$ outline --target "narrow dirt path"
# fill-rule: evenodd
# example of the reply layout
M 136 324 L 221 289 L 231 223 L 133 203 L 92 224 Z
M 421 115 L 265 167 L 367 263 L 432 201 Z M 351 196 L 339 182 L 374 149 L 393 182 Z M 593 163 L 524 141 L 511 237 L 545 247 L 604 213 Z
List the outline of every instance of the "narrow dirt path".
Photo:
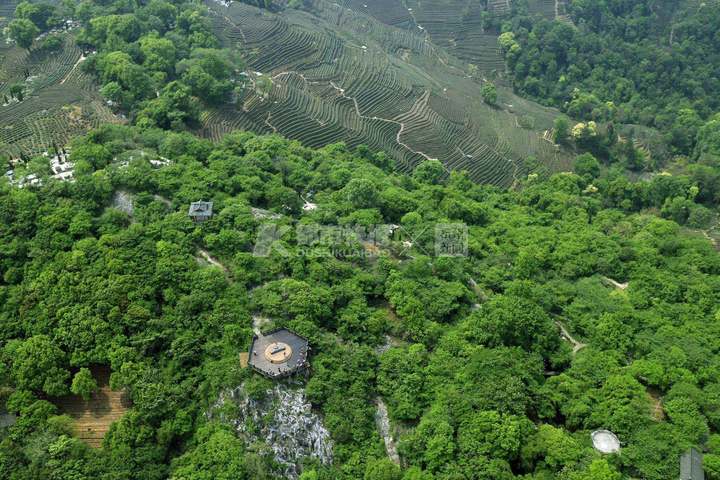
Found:
M 352 102 L 357 116 L 362 119 L 391 123 L 399 126 L 400 128 L 396 136 L 396 143 L 412 153 L 419 155 L 428 160 L 440 160 L 421 151 L 416 150 L 402 141 L 401 137 L 405 130 L 406 124 L 397 120 L 384 118 L 375 116 L 369 116 L 362 114 L 357 99 L 349 96 L 345 94 L 345 89 L 339 86 L 333 81 L 329 81 L 329 85 L 337 91 L 341 97 Z M 306 83 L 312 85 L 320 84 L 323 82 L 309 81 L 302 73 L 295 71 L 282 71 L 270 77 L 274 80 L 284 76 L 295 75 L 299 77 Z M 418 108 L 425 108 L 429 99 L 430 93 L 427 89 L 413 106 L 410 111 Z
M 359 105 L 356 98 L 347 96 L 344 89 L 335 84 L 333 81 L 330 81 L 330 85 L 339 92 L 342 98 L 352 101 L 355 107 L 357 116 L 364 119 L 381 121 L 401 126 L 396 136 L 396 143 L 412 153 L 419 155 L 428 160 L 438 160 L 437 158 L 431 157 L 423 152 L 415 150 L 407 144 L 402 141 L 401 138 L 405 130 L 406 124 L 392 119 L 388 119 L 376 116 L 370 117 L 362 114 L 360 110 Z M 426 90 L 420 98 L 416 102 L 410 110 L 414 110 L 419 103 L 421 104 L 420 108 L 424 108 L 427 104 L 430 92 Z
M 617 289 L 622 290 L 626 290 L 629 284 L 628 282 L 621 283 L 611 278 L 603 276 L 602 279 L 607 282 L 609 283 Z
M 157 194 L 156 193 L 153 197 L 154 199 L 164 204 L 169 207 L 172 205 L 172 202 L 168 199 L 167 198 Z
M 198 249 L 198 252 L 202 258 L 210 264 L 223 270 L 223 272 L 228 273 L 228 269 L 222 264 L 210 255 L 206 250 L 202 249 Z
M 574 25 L 574 24 L 567 12 L 567 4 L 563 1 L 562 6 L 563 4 L 563 9 L 564 13 L 560 14 L 560 0 L 555 0 L 555 20 L 565 22 Z
M 575 339 L 571 335 L 565 327 L 559 320 L 555 322 L 559 328 L 561 333 L 561 337 L 573 345 L 573 355 L 577 354 L 577 352 L 584 348 L 588 346 L 588 345 L 580 342 Z
M 665 414 L 662 402 L 661 392 L 657 389 L 648 387 L 646 391 L 649 398 L 651 402 L 652 408 L 651 415 L 653 419 L 657 421 L 661 421 L 665 419 Z
M 219 12 L 215 11 L 216 14 L 221 17 L 229 24 L 238 29 L 243 41 L 243 45 L 246 45 L 248 43 L 244 32 L 240 25 L 234 21 L 229 17 L 226 15 Z M 220 3 L 220 2 L 216 2 L 223 6 L 228 7 Z
M 268 112 L 267 116 L 264 122 L 266 126 L 270 127 L 273 131 L 275 133 L 279 132 L 278 131 L 278 130 L 275 126 L 270 123 L 271 117 L 271 112 Z
M 710 242 L 716 250 L 720 249 L 717 241 L 714 237 L 710 236 L 706 230 L 701 230 L 702 235 L 708 240 L 710 241 Z
M 60 85 L 64 84 L 75 70 L 81 62 L 85 60 L 86 58 L 82 53 L 80 57 L 77 61 L 72 68 L 60 83 Z
M 438 52 L 436 46 L 433 42 L 430 34 L 427 29 L 419 24 L 417 19 L 412 8 L 408 8 L 408 13 L 413 20 L 416 28 L 421 30 L 423 34 L 423 41 L 427 46 L 429 50 L 443 66 L 445 66 L 455 70 L 460 73 L 460 76 L 467 77 L 467 72 L 459 68 L 454 65 L 449 64 Z
M 487 296 L 474 279 L 475 278 L 470 278 L 468 281 L 469 284 L 476 296 L 479 302 L 484 302 L 487 300 Z M 475 308 L 479 308 L 481 303 L 476 303 L 472 306 Z

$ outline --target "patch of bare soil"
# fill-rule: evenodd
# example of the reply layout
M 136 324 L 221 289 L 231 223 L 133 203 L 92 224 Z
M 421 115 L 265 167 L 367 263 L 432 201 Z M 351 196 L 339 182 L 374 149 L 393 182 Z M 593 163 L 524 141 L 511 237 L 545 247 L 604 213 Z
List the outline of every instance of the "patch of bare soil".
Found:
M 648 388 L 647 391 L 648 397 L 650 398 L 652 407 L 651 414 L 652 418 L 657 421 L 661 421 L 665 419 L 665 413 L 662 405 L 662 401 L 661 392 L 653 388 Z
M 91 368 L 92 373 L 98 383 L 99 388 L 88 401 L 79 396 L 71 395 L 58 398 L 54 402 L 62 412 L 70 416 L 74 421 L 75 435 L 93 448 L 100 448 L 104 437 L 113 422 L 120 419 L 130 407 L 130 401 L 125 391 L 114 391 L 110 389 L 109 383 L 110 371 L 109 367 L 100 366 Z

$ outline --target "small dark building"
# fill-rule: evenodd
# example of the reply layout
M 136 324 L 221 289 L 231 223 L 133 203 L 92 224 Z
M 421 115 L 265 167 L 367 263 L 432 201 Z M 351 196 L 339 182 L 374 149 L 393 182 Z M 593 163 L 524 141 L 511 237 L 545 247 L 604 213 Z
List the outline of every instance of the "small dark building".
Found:
M 188 214 L 191 219 L 195 222 L 203 222 L 210 219 L 213 214 L 213 202 L 207 202 L 201 201 L 191 203 Z
M 250 348 L 248 364 L 255 370 L 269 378 L 283 378 L 305 369 L 308 364 L 307 359 L 310 348 L 307 339 L 285 328 L 281 328 L 260 336 L 255 335 Z
M 680 480 L 704 480 L 704 473 L 702 463 L 702 454 L 693 448 L 681 456 L 680 467 L 681 472 L 680 476 Z

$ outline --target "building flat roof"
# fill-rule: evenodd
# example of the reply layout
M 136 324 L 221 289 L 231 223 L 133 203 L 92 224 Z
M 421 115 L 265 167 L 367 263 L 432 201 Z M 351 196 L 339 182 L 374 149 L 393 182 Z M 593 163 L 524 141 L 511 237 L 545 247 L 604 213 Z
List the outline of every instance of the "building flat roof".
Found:
M 270 378 L 283 378 L 307 367 L 307 358 L 309 350 L 309 343 L 307 339 L 285 328 L 281 328 L 263 335 L 255 335 L 250 348 L 248 364 L 257 371 Z

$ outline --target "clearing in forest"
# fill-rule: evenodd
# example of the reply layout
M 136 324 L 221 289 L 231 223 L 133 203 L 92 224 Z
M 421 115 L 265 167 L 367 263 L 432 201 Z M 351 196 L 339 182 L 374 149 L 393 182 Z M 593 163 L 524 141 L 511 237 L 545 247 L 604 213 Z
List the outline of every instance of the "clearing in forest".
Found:
M 120 419 L 130 406 L 130 402 L 126 392 L 111 390 L 109 384 L 110 370 L 108 366 L 91 367 L 92 373 L 98 384 L 99 388 L 88 401 L 79 396 L 71 395 L 59 398 L 54 402 L 59 408 L 61 412 L 70 416 L 74 421 L 75 435 L 93 448 L 100 448 L 104 437 L 113 422 Z
M 663 406 L 661 393 L 658 389 L 649 387 L 647 389 L 647 394 L 651 402 L 652 409 L 651 416 L 654 420 L 659 421 L 663 421 L 665 418 L 665 412 Z

